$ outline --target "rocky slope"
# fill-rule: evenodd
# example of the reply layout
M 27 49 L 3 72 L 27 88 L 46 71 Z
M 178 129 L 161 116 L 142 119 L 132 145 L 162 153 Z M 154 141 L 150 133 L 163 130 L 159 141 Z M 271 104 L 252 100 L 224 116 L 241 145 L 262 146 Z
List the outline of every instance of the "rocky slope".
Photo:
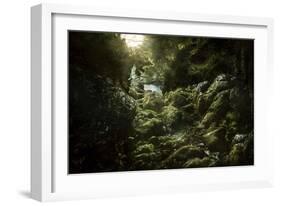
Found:
M 251 113 L 247 110 L 252 110 L 251 99 L 245 88 L 241 87 L 241 82 L 232 76 L 223 74 L 219 74 L 212 82 L 204 82 L 184 88 L 179 88 L 174 91 L 166 92 L 163 96 L 155 92 L 143 91 L 143 96 L 137 99 L 137 107 L 133 125 L 134 129 L 134 136 L 129 137 L 129 155 L 132 162 L 131 169 L 137 170 L 142 169 L 179 168 L 199 167 L 222 166 L 253 164 L 253 133 L 251 125 L 245 124 L 253 121 L 250 116 L 245 118 L 245 112 Z

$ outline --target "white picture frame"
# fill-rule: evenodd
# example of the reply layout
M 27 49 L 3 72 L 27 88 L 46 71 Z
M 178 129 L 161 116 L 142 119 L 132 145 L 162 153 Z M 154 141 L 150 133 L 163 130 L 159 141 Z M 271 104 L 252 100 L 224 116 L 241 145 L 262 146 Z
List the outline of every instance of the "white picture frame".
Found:
M 173 13 L 125 10 L 109 8 L 97 8 L 50 4 L 41 4 L 31 8 L 31 60 L 32 80 L 31 91 L 32 95 L 31 136 L 31 197 L 37 200 L 44 201 L 78 199 L 127 195 L 200 191 L 218 190 L 258 187 L 269 187 L 273 185 L 273 144 L 274 136 L 269 130 L 267 118 L 267 109 L 270 105 L 270 94 L 268 93 L 273 75 L 273 20 L 268 18 L 207 15 L 171 12 Z M 255 162 L 254 166 L 189 169 L 157 171 L 143 171 L 115 173 L 68 175 L 66 171 L 67 165 L 66 157 L 67 157 L 65 121 L 66 109 L 65 104 L 67 97 L 66 91 L 67 73 L 66 67 L 67 61 L 67 43 L 65 33 L 70 29 L 100 31 L 108 31 L 142 33 L 168 34 L 247 38 L 252 38 L 256 40 L 255 47 Z

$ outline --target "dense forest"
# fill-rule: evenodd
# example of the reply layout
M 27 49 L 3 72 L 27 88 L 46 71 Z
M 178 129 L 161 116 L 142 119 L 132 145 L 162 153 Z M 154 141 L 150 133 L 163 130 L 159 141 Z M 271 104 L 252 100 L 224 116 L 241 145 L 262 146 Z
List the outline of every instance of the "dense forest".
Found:
M 68 35 L 69 52 L 69 97 L 68 101 L 69 121 L 69 149 L 69 174 L 80 173 L 142 170 L 249 165 L 254 164 L 253 103 L 253 90 L 254 86 L 253 77 L 253 40 L 176 36 L 152 35 L 141 35 L 144 39 L 137 45 L 131 46 L 128 41 L 129 34 L 70 31 Z

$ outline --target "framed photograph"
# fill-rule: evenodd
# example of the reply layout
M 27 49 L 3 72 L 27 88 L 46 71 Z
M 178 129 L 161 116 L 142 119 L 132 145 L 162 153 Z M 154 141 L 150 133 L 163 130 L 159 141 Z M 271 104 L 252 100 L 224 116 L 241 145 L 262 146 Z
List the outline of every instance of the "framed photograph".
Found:
M 32 110 L 31 193 L 33 198 L 42 201 L 104 197 L 127 195 L 215 190 L 256 187 L 268 187 L 273 185 L 272 158 L 273 137 L 268 126 L 267 115 L 270 99 L 268 91 L 271 86 L 272 72 L 272 20 L 267 18 L 202 15 L 183 13 L 170 13 L 118 10 L 106 8 L 95 8 L 44 4 L 32 7 L 31 11 L 32 65 Z

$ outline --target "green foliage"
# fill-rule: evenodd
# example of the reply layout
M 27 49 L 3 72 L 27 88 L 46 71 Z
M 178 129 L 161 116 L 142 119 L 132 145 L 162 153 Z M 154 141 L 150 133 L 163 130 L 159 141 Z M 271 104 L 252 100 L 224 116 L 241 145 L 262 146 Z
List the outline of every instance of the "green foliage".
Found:
M 135 48 L 129 48 L 118 33 L 106 33 L 80 32 L 70 31 L 69 36 L 69 173 L 97 172 L 175 168 L 188 168 L 253 164 L 254 156 L 253 141 L 253 41 L 249 40 L 155 35 L 146 35 L 142 45 Z M 162 92 L 145 90 L 145 84 L 155 85 L 160 88 Z

